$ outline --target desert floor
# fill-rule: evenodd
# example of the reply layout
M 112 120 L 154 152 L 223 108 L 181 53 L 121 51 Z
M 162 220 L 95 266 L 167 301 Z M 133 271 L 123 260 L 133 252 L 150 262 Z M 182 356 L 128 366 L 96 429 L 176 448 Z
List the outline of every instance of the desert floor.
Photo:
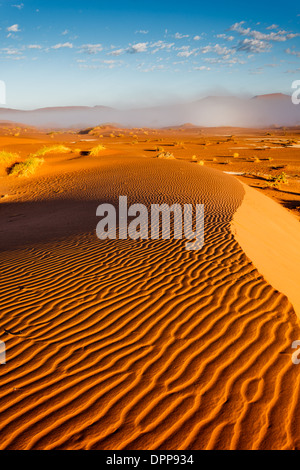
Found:
M 70 151 L 45 154 L 43 164 L 29 177 L 8 176 L 9 167 L 0 161 L 0 339 L 7 347 L 7 364 L 0 367 L 0 449 L 300 449 L 300 366 L 292 363 L 292 342 L 300 339 L 298 277 L 300 201 L 300 129 L 267 129 L 199 128 L 188 125 L 167 129 L 122 129 L 112 125 L 86 130 L 50 131 L 3 123 L 0 129 L 0 150 L 16 153 L 16 162 L 24 160 L 45 146 L 65 145 Z M 205 245 L 201 251 L 186 251 L 185 240 L 99 240 L 96 236 L 96 207 L 102 203 L 117 204 L 119 195 L 127 195 L 129 204 L 205 203 Z M 88 151 L 100 144 L 105 147 L 98 156 L 90 156 Z M 271 181 L 284 172 L 287 182 L 274 186 Z

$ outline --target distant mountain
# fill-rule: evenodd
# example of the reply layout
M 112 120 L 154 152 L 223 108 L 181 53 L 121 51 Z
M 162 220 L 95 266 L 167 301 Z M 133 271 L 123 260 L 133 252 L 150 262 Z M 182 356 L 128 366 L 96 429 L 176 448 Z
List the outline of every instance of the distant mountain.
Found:
M 290 96 L 279 93 L 265 95 L 261 95 L 250 98 L 242 98 L 234 96 L 210 96 L 191 103 L 169 105 L 138 109 L 123 110 L 102 106 L 87 107 L 83 106 L 43 108 L 30 111 L 0 108 L 0 120 L 20 122 L 26 125 L 54 128 L 85 128 L 98 126 L 104 123 L 118 122 L 121 126 L 134 127 L 166 127 L 179 126 L 185 122 L 190 126 L 217 127 L 224 126 L 245 127 L 295 126 L 300 125 L 300 105 L 293 105 Z
M 288 95 L 280 93 L 274 93 L 272 94 L 266 94 L 254 96 L 253 99 L 260 99 L 269 100 L 274 99 L 291 100 L 291 97 Z

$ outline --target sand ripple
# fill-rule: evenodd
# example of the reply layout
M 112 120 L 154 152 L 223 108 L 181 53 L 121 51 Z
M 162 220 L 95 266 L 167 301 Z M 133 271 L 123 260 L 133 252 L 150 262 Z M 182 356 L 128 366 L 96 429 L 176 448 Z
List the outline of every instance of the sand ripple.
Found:
M 147 159 L 119 159 L 112 157 L 93 170 L 38 180 L 33 188 L 34 199 L 17 206 L 25 221 L 7 223 L 9 237 L 15 247 L 1 253 L 0 313 L 1 323 L 0 338 L 8 345 L 7 365 L 0 368 L 0 449 L 234 449 L 299 448 L 299 371 L 291 360 L 291 343 L 300 337 L 300 331 L 293 308 L 285 296 L 272 288 L 261 276 L 236 242 L 230 229 L 231 220 L 243 197 L 243 189 L 235 179 L 219 172 L 184 162 Z M 97 203 L 117 200 L 119 195 L 127 195 L 130 203 L 204 203 L 206 207 L 205 244 L 200 252 L 189 252 L 184 249 L 185 241 L 99 241 L 95 235 Z M 53 190 L 52 210 L 42 217 L 50 204 L 46 197 Z M 8 204 L 1 217 L 6 222 L 12 211 Z M 83 191 L 74 193 L 80 183 Z M 67 191 L 62 193 L 55 192 L 58 187 Z

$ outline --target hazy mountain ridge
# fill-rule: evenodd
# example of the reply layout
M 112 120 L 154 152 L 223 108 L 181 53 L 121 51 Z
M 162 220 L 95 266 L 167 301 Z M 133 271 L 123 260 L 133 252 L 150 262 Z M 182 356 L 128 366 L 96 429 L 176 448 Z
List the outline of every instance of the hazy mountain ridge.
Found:
M 168 105 L 137 109 L 122 110 L 104 106 L 96 106 L 92 107 L 82 106 L 51 107 L 32 110 L 20 110 L 5 108 L 0 108 L 0 121 L 8 120 L 30 125 L 45 127 L 87 127 L 109 122 L 120 122 L 123 126 L 138 127 L 157 127 L 176 126 L 186 122 L 199 126 L 211 127 L 220 126 L 258 127 L 281 126 L 293 126 L 300 125 L 300 107 L 292 103 L 290 95 L 278 94 L 261 95 L 250 98 L 242 98 L 234 96 L 210 96 L 191 103 Z

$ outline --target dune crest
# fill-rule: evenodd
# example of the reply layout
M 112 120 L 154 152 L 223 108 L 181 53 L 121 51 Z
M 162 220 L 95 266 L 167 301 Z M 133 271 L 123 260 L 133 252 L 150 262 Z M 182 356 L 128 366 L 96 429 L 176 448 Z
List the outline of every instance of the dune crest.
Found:
M 300 317 L 300 292 L 299 288 L 300 270 L 300 230 L 299 221 L 290 213 L 284 208 L 271 199 L 245 184 L 241 183 L 245 191 L 244 201 L 237 211 L 234 216 L 232 224 L 232 230 L 236 239 L 246 254 L 252 261 L 258 270 L 272 286 L 287 296 L 292 303 L 298 317 Z

